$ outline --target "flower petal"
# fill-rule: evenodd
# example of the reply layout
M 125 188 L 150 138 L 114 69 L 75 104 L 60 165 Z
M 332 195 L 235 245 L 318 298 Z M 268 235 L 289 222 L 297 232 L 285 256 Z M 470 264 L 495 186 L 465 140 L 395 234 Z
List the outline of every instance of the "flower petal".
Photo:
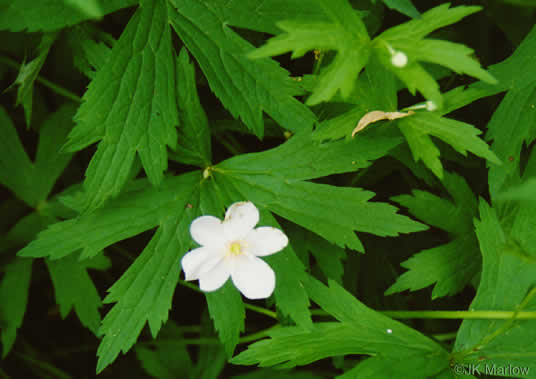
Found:
M 259 221 L 259 212 L 253 203 L 248 201 L 249 202 L 238 202 L 231 205 L 227 211 L 223 223 L 226 237 L 231 241 L 243 238 L 252 230 Z
M 195 241 L 202 246 L 209 246 L 222 247 L 225 243 L 225 239 L 224 228 L 221 220 L 213 216 L 202 216 L 195 219 L 190 226 L 190 234 Z
M 185 274 L 185 280 L 197 280 L 204 273 L 210 271 L 223 259 L 224 255 L 223 251 L 204 247 L 200 247 L 193 250 L 184 255 L 181 261 L 181 265 Z
M 241 255 L 235 258 L 234 267 L 231 277 L 234 284 L 247 299 L 261 299 L 269 297 L 273 293 L 275 286 L 275 274 L 268 264 L 259 258 L 252 256 Z
M 230 275 L 230 269 L 225 260 L 221 260 L 218 264 L 213 267 L 210 271 L 202 273 L 199 279 L 199 285 L 201 290 L 207 292 L 215 291 L 225 284 Z
M 279 229 L 271 227 L 259 227 L 250 232 L 246 237 L 245 240 L 248 252 L 257 256 L 265 256 L 273 254 L 285 248 L 288 244 L 288 237 Z

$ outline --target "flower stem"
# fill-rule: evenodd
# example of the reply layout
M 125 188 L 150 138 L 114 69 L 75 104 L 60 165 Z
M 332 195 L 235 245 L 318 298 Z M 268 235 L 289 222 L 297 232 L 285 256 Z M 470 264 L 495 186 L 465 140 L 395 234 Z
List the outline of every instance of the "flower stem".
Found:
M 37 82 L 47 87 L 59 95 L 67 98 L 75 102 L 79 103 L 83 102 L 81 98 L 72 92 L 48 80 L 38 76 L 36 79 Z M 19 69 L 22 65 L 16 61 L 8 57 L 0 56 L 0 63 L 5 64 L 5 65 L 15 69 Z
M 245 308 L 258 313 L 263 314 L 276 320 L 278 319 L 276 312 L 274 312 L 265 308 L 260 307 L 258 306 L 245 303 Z M 179 283 L 184 286 L 201 293 L 202 291 L 196 286 L 186 281 L 179 279 Z

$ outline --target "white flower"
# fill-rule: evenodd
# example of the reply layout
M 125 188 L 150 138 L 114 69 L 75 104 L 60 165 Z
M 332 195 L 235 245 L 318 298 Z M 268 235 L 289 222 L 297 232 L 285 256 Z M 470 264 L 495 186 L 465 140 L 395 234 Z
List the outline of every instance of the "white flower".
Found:
M 258 257 L 274 254 L 287 246 L 288 238 L 281 230 L 270 227 L 255 227 L 259 220 L 259 211 L 252 202 L 239 202 L 231 205 L 228 209 L 223 221 L 213 216 L 201 216 L 194 220 L 190 227 L 191 237 L 202 246 L 189 252 L 183 257 L 181 262 L 185 275 L 185 280 L 199 280 L 200 289 L 208 292 L 216 290 L 222 286 L 230 276 L 233 283 L 247 299 L 253 299 L 267 298 L 273 293 L 275 286 L 275 274 L 268 264 Z

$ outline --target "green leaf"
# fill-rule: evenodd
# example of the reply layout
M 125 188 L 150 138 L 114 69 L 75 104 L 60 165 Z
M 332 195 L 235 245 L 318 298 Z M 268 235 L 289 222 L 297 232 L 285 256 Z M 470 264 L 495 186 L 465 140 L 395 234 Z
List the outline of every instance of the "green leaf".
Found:
M 29 205 L 36 205 L 37 201 L 32 187 L 30 183 L 34 172 L 33 165 L 26 153 L 18 137 L 16 129 L 6 111 L 0 107 L 0 183 L 9 189 L 20 199 Z
M 271 39 L 263 46 L 249 54 L 249 58 L 259 58 L 283 54 L 292 51 L 292 58 L 302 57 L 307 51 L 318 49 L 334 50 L 338 53 L 331 63 L 323 69 L 311 96 L 307 100 L 307 105 L 313 105 L 329 100 L 340 90 L 343 97 L 348 97 L 354 86 L 354 80 L 366 64 L 370 53 L 370 39 L 362 20 L 346 0 L 331 1 L 329 5 L 323 0 L 317 0 L 331 20 L 327 21 L 295 20 L 281 21 L 276 24 L 285 33 Z
M 517 48 L 511 56 L 499 63 L 489 67 L 490 73 L 498 80 L 497 84 L 493 85 L 483 82 L 477 82 L 470 85 L 466 90 L 464 86 L 457 87 L 445 94 L 446 107 L 442 110 L 442 114 L 446 114 L 454 110 L 467 105 L 478 99 L 489 96 L 508 90 L 514 90 L 518 91 L 529 83 L 534 82 L 534 75 L 533 70 L 527 69 L 533 66 L 535 59 L 532 53 L 536 47 L 536 28 L 533 28 L 523 41 Z M 497 130 L 503 133 L 511 129 L 497 123 Z M 509 143 L 502 147 L 512 147 L 516 145 Z M 503 160 L 506 157 L 499 155 Z M 500 140 L 495 143 L 503 142 Z M 510 122 L 505 125 L 511 125 Z M 516 125 L 512 124 L 515 129 Z M 499 169 L 496 168 L 491 171 Z
M 251 0 L 246 2 L 238 0 L 215 0 L 210 2 L 215 12 L 223 18 L 227 24 L 242 28 L 249 29 L 272 34 L 278 34 L 281 30 L 277 27 L 277 23 L 282 20 L 287 19 L 291 14 L 293 18 L 302 18 L 307 20 L 322 21 L 327 21 L 328 17 L 322 8 L 319 2 L 315 1 L 304 2 L 301 0 Z
M 72 154 L 60 152 L 60 147 L 72 126 L 72 118 L 76 109 L 73 104 L 65 104 L 47 118 L 40 129 L 40 134 L 37 149 L 35 166 L 29 159 L 17 135 L 16 131 L 7 114 L 0 107 L 0 183 L 6 186 L 18 197 L 31 207 L 36 207 L 46 200 L 56 181 L 72 158 Z
M 430 168 L 438 178 L 443 178 L 443 169 L 439 157 L 439 151 L 428 136 L 430 135 L 440 139 L 452 146 L 455 150 L 465 156 L 468 151 L 478 156 L 486 159 L 495 164 L 501 164 L 501 162 L 494 153 L 484 141 L 477 137 L 482 132 L 469 124 L 455 120 L 443 117 L 434 112 L 419 112 L 411 116 L 398 120 L 398 126 L 406 138 L 411 149 L 415 160 L 423 160 L 426 166 Z
M 219 339 L 223 343 L 227 357 L 232 356 L 235 348 L 238 343 L 239 336 L 245 329 L 245 309 L 240 292 L 234 286 L 229 279 L 225 285 L 216 291 L 205 294 L 207 301 L 209 311 L 214 323 L 215 328 L 218 332 Z
M 475 220 L 476 231 L 483 257 L 483 265 L 480 283 L 476 296 L 471 305 L 470 310 L 494 310 L 509 311 L 536 310 L 534 279 L 536 275 L 536 251 L 533 243 L 527 252 L 523 247 L 516 246 L 512 237 L 517 233 L 505 233 L 494 208 L 491 207 L 482 199 L 480 205 L 480 220 Z M 536 338 L 534 320 L 517 320 L 514 318 L 506 320 L 464 320 L 457 335 L 452 358 L 459 363 L 472 364 L 480 363 L 489 367 L 504 367 L 513 366 L 527 368 L 531 374 L 536 368 Z M 527 216 L 534 219 L 534 207 L 531 214 L 518 214 L 515 218 L 521 218 L 520 222 L 526 225 Z M 511 373 L 504 376 L 519 376 Z
M 342 141 L 336 141 L 328 143 L 321 143 L 315 140 L 314 135 L 300 134 L 291 138 L 284 143 L 272 149 L 257 153 L 244 154 L 235 156 L 215 166 L 225 171 L 234 171 L 246 167 L 248 171 L 243 174 L 276 176 L 288 179 L 289 183 L 299 180 L 308 180 L 336 174 L 355 171 L 370 166 L 371 162 L 384 156 L 393 148 L 402 142 L 400 138 L 386 137 L 368 137 L 356 138 L 350 142 Z
M 231 181 L 244 198 L 310 230 L 340 247 L 347 247 L 360 251 L 365 251 L 354 230 L 384 236 L 423 230 L 422 225 L 396 213 L 396 208 L 388 204 L 368 202 L 375 194 L 358 188 L 338 187 L 301 181 L 335 173 L 349 172 L 362 165 L 368 165 L 366 160 L 384 155 L 392 145 L 393 139 L 378 139 L 371 143 L 367 138 L 354 139 L 350 144 L 342 141 L 321 145 L 312 141 L 309 136 L 294 136 L 291 140 L 276 148 L 265 152 L 234 157 L 214 167 L 216 177 L 222 174 Z M 325 159 L 321 160 L 323 148 Z M 298 148 L 307 145 L 303 150 Z M 298 153 L 299 159 L 295 158 Z
M 95 334 L 97 334 L 101 319 L 98 309 L 101 305 L 101 299 L 88 273 L 84 263 L 78 261 L 78 257 L 74 255 L 70 255 L 59 260 L 47 260 L 47 264 L 55 291 L 56 299 L 62 319 L 65 319 L 73 307 L 82 324 L 89 329 Z
M 429 39 L 425 39 L 414 45 L 409 45 L 402 50 L 410 57 L 419 61 L 432 63 L 444 66 L 459 74 L 466 74 L 474 77 L 491 84 L 497 83 L 497 80 L 489 73 L 480 67 L 479 62 L 470 56 L 475 52 L 472 49 L 464 45 L 441 40 Z
M 360 75 L 351 94 L 345 101 L 356 105 L 354 108 L 340 115 L 321 122 L 312 138 L 319 140 L 326 140 L 337 139 L 343 137 L 349 137 L 360 119 L 367 113 L 374 110 L 393 111 L 397 111 L 397 101 L 395 77 L 393 73 L 383 67 L 373 55 L 363 74 Z
M 416 41 L 421 40 L 427 35 L 435 30 L 457 22 L 469 15 L 479 11 L 482 7 L 474 6 L 461 6 L 450 8 L 450 3 L 445 3 L 433 8 L 422 14 L 421 18 L 409 21 L 394 27 L 390 28 L 381 34 L 378 38 L 384 39 L 391 42 L 412 40 Z
M 453 295 L 459 292 L 477 275 L 480 268 L 481 261 L 476 239 L 473 233 L 473 219 L 476 215 L 477 209 L 477 202 L 476 197 L 467 183 L 460 175 L 445 173 L 443 184 L 453 199 L 453 202 L 427 192 L 416 190 L 412 191 L 413 196 L 403 195 L 392 197 L 392 200 L 408 208 L 410 213 L 426 223 L 442 229 L 448 231 L 452 240 L 448 243 L 429 249 L 423 250 L 401 264 L 405 268 L 409 270 L 400 276 L 395 283 L 384 293 L 388 295 L 406 290 L 416 291 L 436 283 L 432 293 L 432 299 L 448 295 Z
M 401 13 L 411 18 L 416 18 L 420 17 L 420 13 L 418 11 L 412 3 L 411 0 L 382 0 L 383 2 L 388 8 L 396 10 Z
M 2 6 L 2 10 L 0 13 L 0 30 L 21 31 L 26 30 L 30 32 L 41 31 L 52 31 L 76 24 L 89 19 L 102 17 L 117 10 L 137 4 L 138 0 L 111 0 L 95 2 L 95 0 L 88 2 L 82 2 L 79 0 L 71 0 L 68 2 L 81 4 L 86 9 L 92 2 L 100 5 L 99 12 L 95 7 L 91 13 L 85 12 L 78 7 L 68 6 L 67 7 L 64 0 L 45 0 L 37 3 L 31 0 L 4 0 Z
M 294 224 L 290 224 L 284 229 L 289 237 L 289 240 L 297 255 L 304 260 L 302 257 L 308 257 L 309 252 L 313 255 L 317 263 L 318 268 L 323 272 L 326 277 L 334 280 L 342 285 L 342 278 L 344 271 L 344 267 L 343 262 L 346 258 L 346 254 L 345 250 L 326 241 L 326 240 L 311 232 Z
M 417 190 L 412 191 L 413 196 L 407 195 L 392 196 L 391 200 L 396 202 L 403 206 L 408 208 L 410 213 L 427 224 L 440 228 L 456 236 L 465 235 L 473 231 L 473 217 L 476 216 L 477 204 L 476 197 L 467 183 L 461 176 L 445 172 L 443 183 L 449 193 L 454 201 L 439 197 L 428 192 Z
M 443 41 L 423 38 L 428 34 L 437 29 L 454 23 L 469 15 L 478 11 L 481 7 L 469 6 L 461 6 L 449 9 L 450 4 L 442 4 L 422 14 L 422 17 L 388 29 L 373 40 L 372 44 L 374 53 L 386 67 L 393 71 L 406 85 L 413 95 L 418 89 L 427 100 L 431 100 L 440 110 L 443 105 L 443 98 L 439 90 L 439 86 L 431 74 L 426 71 L 419 62 L 429 62 L 442 65 L 458 73 L 465 73 L 492 84 L 497 83 L 496 79 L 480 67 L 477 61 L 469 57 L 473 50 L 463 45 Z M 398 67 L 393 64 L 391 60 L 398 51 L 407 57 L 408 63 Z
M 14 84 L 18 86 L 16 102 L 17 106 L 21 104 L 23 105 L 26 123 L 29 128 L 31 122 L 33 91 L 33 85 L 48 55 L 50 48 L 55 40 L 58 33 L 45 33 L 42 38 L 37 50 L 37 56 L 29 62 L 22 64 Z
M 230 363 L 246 365 L 259 363 L 261 367 L 279 364 L 282 369 L 307 364 L 327 357 L 350 354 L 363 354 L 375 356 L 380 359 L 385 359 L 384 363 L 397 363 L 397 376 L 402 377 L 429 377 L 448 369 L 448 353 L 439 345 L 418 332 L 396 321 L 390 319 L 365 306 L 333 281 L 329 281 L 329 287 L 325 286 L 311 277 L 306 283 L 306 288 L 313 301 L 341 322 L 331 322 L 315 323 L 312 332 L 294 327 L 281 328 L 270 332 L 270 339 L 257 342 L 249 346 L 247 350 L 232 359 Z M 392 372 L 393 368 L 389 364 L 381 368 L 376 365 L 377 377 L 390 377 L 384 373 Z M 368 359 L 357 365 L 356 371 L 366 371 Z
M 203 168 L 209 165 L 211 161 L 210 131 L 206 114 L 201 106 L 197 92 L 195 77 L 195 70 L 193 65 L 190 61 L 186 49 L 182 48 L 179 55 L 177 63 L 177 85 L 179 117 L 181 126 L 179 130 L 179 141 L 174 158 L 183 163 L 195 165 L 199 166 Z
M 504 164 L 500 167 L 490 169 L 489 176 L 490 193 L 493 199 L 505 182 L 507 177 L 513 174 L 519 167 L 519 162 L 523 144 L 529 144 L 536 139 L 536 109 L 532 108 L 536 105 L 536 80 L 533 80 L 520 88 L 514 88 L 508 92 L 497 109 L 494 113 L 488 125 L 487 139 L 493 139 L 492 147 L 497 156 L 504 160 Z
M 26 309 L 29 291 L 32 265 L 33 259 L 17 258 L 5 266 L 4 271 L 4 275 L 0 284 L 0 324 L 2 348 L 2 359 L 5 358 L 10 351 L 16 338 L 17 329 L 21 326 Z
M 277 282 L 274 294 L 277 306 L 285 316 L 290 316 L 296 323 L 300 327 L 310 329 L 312 325 L 311 315 L 309 309 L 310 303 L 306 292 L 303 286 L 303 282 L 307 279 L 307 275 L 305 267 L 299 259 L 291 246 L 287 246 L 284 250 L 277 254 L 265 257 L 266 262 L 273 268 L 276 274 Z M 263 216 L 263 225 L 271 226 L 280 229 L 282 229 L 270 212 L 261 212 Z
M 139 345 L 135 347 L 136 355 L 145 371 L 154 378 L 165 379 L 171 379 L 191 377 L 192 363 L 186 346 L 181 340 L 185 338 L 179 327 L 175 325 L 172 321 L 168 321 L 163 327 L 159 334 L 159 337 L 155 340 L 147 347 L 143 345 Z
M 84 185 L 86 192 L 86 210 L 94 210 L 102 205 L 108 198 L 116 196 L 124 185 L 137 151 L 149 180 L 154 185 L 159 185 L 163 178 L 163 173 L 167 168 L 167 155 L 166 146 L 175 147 L 177 142 L 176 126 L 178 121 L 175 99 L 175 59 L 172 50 L 170 33 L 167 24 L 168 16 L 165 0 L 146 0 L 135 13 L 110 53 L 107 62 L 97 74 L 84 95 L 83 102 L 75 117 L 77 124 L 69 136 L 69 141 L 63 149 L 71 152 L 79 150 L 102 139 L 87 169 Z
M 40 233 L 37 239 L 33 241 L 18 253 L 20 256 L 37 257 L 49 257 L 53 259 L 58 259 L 82 249 L 81 259 L 93 257 L 105 248 L 117 242 L 131 237 L 161 224 L 170 214 L 178 197 L 187 195 L 199 177 L 199 172 L 193 172 L 188 174 L 167 179 L 159 189 L 151 188 L 145 179 L 134 182 L 131 189 L 118 199 L 111 202 L 109 207 L 103 208 L 91 214 L 84 214 L 75 219 L 63 221 L 52 225 L 46 230 Z
M 274 61 L 267 59 L 251 61 L 244 55 L 254 49 L 252 45 L 243 39 L 226 25 L 225 21 L 219 13 L 207 4 L 194 0 L 172 0 L 173 8 L 170 13 L 170 21 L 173 27 L 190 52 L 196 59 L 205 75 L 212 90 L 234 117 L 240 118 L 260 139 L 263 135 L 263 110 L 283 127 L 293 131 L 310 130 L 315 120 L 314 113 L 293 97 L 304 93 L 297 82 L 291 80 L 287 71 L 283 69 Z
M 500 201 L 511 200 L 536 201 L 536 196 L 535 198 L 536 190 L 536 178 L 531 178 L 524 182 L 520 185 L 509 189 L 500 193 L 496 196 L 496 200 L 502 200 Z
M 73 63 L 78 70 L 91 80 L 95 79 L 96 73 L 104 66 L 111 51 L 111 46 L 115 45 L 115 39 L 111 36 L 101 31 L 98 32 L 85 24 L 68 29 L 65 34 L 73 53 Z M 105 41 L 96 42 L 96 34 Z
M 180 177 L 185 183 L 174 187 L 173 200 L 166 212 L 168 216 L 162 219 L 159 227 L 149 243 L 134 262 L 114 285 L 108 290 L 108 294 L 103 303 L 116 303 L 105 317 L 99 330 L 104 336 L 97 352 L 98 357 L 97 374 L 114 361 L 120 352 L 126 353 L 135 342 L 146 322 L 148 322 L 151 333 L 154 339 L 162 325 L 167 321 L 174 291 L 179 279 L 179 274 L 181 270 L 180 260 L 192 243 L 189 234 L 189 226 L 194 216 L 192 208 L 187 207 L 187 203 L 195 201 L 194 193 L 196 182 L 190 184 L 187 179 L 196 179 L 192 174 Z
M 60 151 L 61 146 L 66 140 L 68 134 L 71 130 L 73 126 L 73 120 L 77 107 L 71 103 L 66 103 L 57 111 L 47 118 L 40 129 L 40 133 L 36 156 L 35 167 L 34 182 L 33 186 L 34 190 L 39 196 L 39 200 L 43 201 L 47 199 L 54 185 L 73 157 L 73 154 Z
M 478 251 L 476 240 L 472 234 L 465 237 L 459 237 L 446 244 L 434 248 L 423 250 L 401 264 L 405 268 L 409 270 L 401 275 L 393 285 L 386 290 L 385 295 L 389 295 L 407 290 L 415 291 L 435 284 L 432 294 L 432 300 L 445 296 L 451 296 L 457 294 L 472 280 L 479 271 L 481 262 Z
M 199 351 L 198 358 L 192 373 L 190 377 L 202 379 L 217 379 L 221 377 L 221 373 L 226 365 L 227 355 L 222 345 L 210 344 L 204 344 L 199 347 Z M 203 312 L 201 319 L 201 331 L 200 333 L 201 337 L 213 337 L 215 333 L 208 316 L 208 312 Z
M 98 18 L 102 16 L 100 15 L 106 14 L 102 10 L 98 0 L 65 0 L 66 4 L 80 11 L 84 14 L 88 16 L 88 18 Z

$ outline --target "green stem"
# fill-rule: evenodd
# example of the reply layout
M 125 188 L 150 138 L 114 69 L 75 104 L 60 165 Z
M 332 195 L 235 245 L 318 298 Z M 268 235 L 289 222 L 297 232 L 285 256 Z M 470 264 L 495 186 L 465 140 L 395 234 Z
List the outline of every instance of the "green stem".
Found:
M 513 311 L 494 311 L 480 310 L 478 311 L 381 311 L 381 313 L 389 317 L 399 319 L 510 319 L 514 318 L 519 319 L 536 319 L 536 311 L 517 312 Z
M 278 319 L 277 314 L 277 313 L 261 307 L 245 303 L 245 308 L 258 313 L 263 314 L 276 320 Z
M 505 320 L 514 319 L 536 319 L 536 311 L 498 311 L 494 310 L 462 311 L 404 311 L 386 310 L 384 311 L 377 311 L 380 313 L 394 319 L 501 319 Z M 331 316 L 328 313 L 320 309 L 315 309 L 311 310 L 311 315 L 322 316 Z
M 265 308 L 245 303 L 245 308 L 258 313 L 263 314 L 276 320 L 278 319 L 278 318 L 276 313 Z M 197 292 L 202 293 L 202 291 L 196 286 L 186 281 L 179 279 L 179 283 Z
M 214 345 L 221 344 L 220 340 L 216 338 L 204 337 L 199 338 L 170 339 L 165 339 L 150 341 L 139 342 L 137 345 L 150 345 L 154 346 L 170 344 L 176 344 L 199 345 Z M 279 325 L 274 325 L 274 326 L 246 336 L 240 338 L 238 342 L 239 344 L 246 343 L 264 338 L 266 337 L 271 330 L 282 327 Z
M 42 77 L 38 76 L 35 81 L 49 88 L 55 92 L 59 95 L 67 98 L 75 102 L 81 103 L 82 101 L 81 97 L 78 96 L 72 92 Z M 0 63 L 2 63 L 9 67 L 16 69 L 20 69 L 21 64 L 14 60 L 8 57 L 0 56 Z

